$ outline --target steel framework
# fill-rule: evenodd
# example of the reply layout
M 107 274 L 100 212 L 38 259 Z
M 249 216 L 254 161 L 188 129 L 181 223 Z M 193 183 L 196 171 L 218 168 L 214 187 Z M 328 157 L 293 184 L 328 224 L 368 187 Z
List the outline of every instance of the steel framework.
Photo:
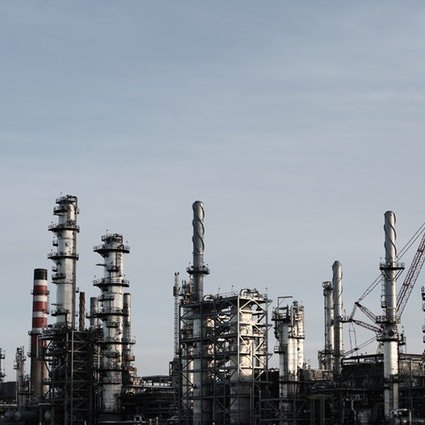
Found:
M 179 409 L 179 423 L 184 424 L 191 424 L 193 420 L 192 414 L 193 404 L 197 397 L 207 399 L 212 408 L 212 417 L 201 417 L 201 423 L 230 424 L 251 425 L 257 423 L 259 416 L 259 402 L 261 395 L 261 389 L 267 377 L 269 355 L 268 350 L 268 309 L 270 302 L 266 295 L 261 294 L 255 290 L 245 289 L 236 294 L 208 296 L 200 303 L 184 303 L 180 304 L 179 330 L 180 364 L 178 369 L 180 374 L 179 383 L 180 404 Z M 195 392 L 193 379 L 194 373 L 201 373 L 204 387 Z M 201 320 L 203 330 L 198 336 L 193 333 L 193 320 Z M 208 366 L 202 370 L 195 370 L 195 364 Z M 200 345 L 202 349 L 194 350 Z

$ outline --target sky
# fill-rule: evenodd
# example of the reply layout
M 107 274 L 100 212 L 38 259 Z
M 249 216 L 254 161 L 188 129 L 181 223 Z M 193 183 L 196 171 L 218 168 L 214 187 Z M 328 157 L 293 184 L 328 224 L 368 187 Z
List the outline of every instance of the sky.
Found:
M 291 296 L 305 307 L 306 361 L 317 368 L 317 352 L 324 346 L 322 282 L 332 278 L 332 263 L 338 259 L 344 267 L 344 307 L 349 316 L 354 303 L 379 273 L 379 263 L 384 255 L 383 215 L 388 209 L 396 212 L 399 247 L 403 246 L 425 219 L 425 200 L 422 196 L 425 120 L 425 4 L 420 1 L 357 2 L 272 0 L 268 1 L 108 1 L 21 0 L 0 2 L 0 157 L 2 242 L 0 246 L 2 299 L 0 345 L 5 352 L 6 380 L 14 380 L 13 362 L 17 346 L 28 350 L 33 268 L 52 268 L 48 258 L 53 236 L 46 228 L 57 219 L 52 213 L 56 198 L 67 193 L 79 197 L 79 219 L 77 287 L 89 297 L 100 295 L 91 282 L 101 274 L 93 247 L 107 231 L 122 233 L 132 249 L 125 262 L 132 295 L 136 365 L 139 375 L 166 374 L 173 354 L 173 280 L 175 271 L 183 278 L 192 256 L 192 202 L 202 200 L 206 208 L 205 259 L 211 271 L 204 284 L 205 294 L 255 288 L 269 296 L 274 307 L 279 296 Z M 402 318 L 409 352 L 423 353 L 421 287 L 425 279 L 421 274 Z M 346 350 L 372 335 L 345 330 Z M 380 287 L 364 303 L 380 315 Z M 55 302 L 55 287 L 50 284 L 50 302 Z M 409 265 L 415 249 L 402 258 Z M 376 343 L 362 350 L 375 353 Z M 270 331 L 270 352 L 275 343 Z

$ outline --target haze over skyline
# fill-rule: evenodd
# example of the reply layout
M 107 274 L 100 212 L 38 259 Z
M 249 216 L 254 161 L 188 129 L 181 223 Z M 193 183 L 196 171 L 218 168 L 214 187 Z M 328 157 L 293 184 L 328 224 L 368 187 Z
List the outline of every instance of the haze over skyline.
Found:
M 166 374 L 173 354 L 173 274 L 178 271 L 183 279 L 192 255 L 192 201 L 203 200 L 206 212 L 206 260 L 212 273 L 205 279 L 205 293 L 225 292 L 250 287 L 267 293 L 275 305 L 278 296 L 290 296 L 304 304 L 306 320 L 306 358 L 316 367 L 317 352 L 324 345 L 322 281 L 330 280 L 332 262 L 341 261 L 344 273 L 344 305 L 349 315 L 353 304 L 379 272 L 379 261 L 384 255 L 383 213 L 389 209 L 396 213 L 400 248 L 425 220 L 425 202 L 421 192 L 425 125 L 425 5 L 420 1 L 386 3 L 313 1 L 226 2 L 166 1 L 26 1 L 0 2 L 1 103 L 0 156 L 2 187 L 2 298 L 0 347 L 6 351 L 6 380 L 14 380 L 13 363 L 16 347 L 24 345 L 28 352 L 33 268 L 52 268 L 47 256 L 53 236 L 47 230 L 56 198 L 62 193 L 75 195 L 79 198 L 78 285 L 87 297 L 99 295 L 91 280 L 103 272 L 95 265 L 101 258 L 92 250 L 106 231 L 122 233 L 132 249 L 126 260 L 126 272 L 133 298 L 133 334 L 137 341 L 134 350 L 139 375 Z M 408 352 L 423 352 L 422 340 L 421 275 L 403 316 Z M 366 304 L 376 313 L 380 313 L 380 288 Z M 54 303 L 55 287 L 50 284 L 50 301 Z M 275 343 L 270 331 L 270 352 Z

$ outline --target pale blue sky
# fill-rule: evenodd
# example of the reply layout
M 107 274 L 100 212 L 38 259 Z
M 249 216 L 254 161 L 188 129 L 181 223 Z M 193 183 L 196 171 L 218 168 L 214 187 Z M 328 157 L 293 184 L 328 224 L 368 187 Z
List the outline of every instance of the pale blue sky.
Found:
M 425 121 L 425 6 L 422 2 L 250 1 L 33 1 L 0 2 L 0 174 L 2 181 L 2 279 L 6 294 L 2 298 L 0 347 L 6 350 L 8 379 L 14 379 L 12 367 L 16 346 L 27 345 L 31 318 L 32 268 L 52 266 L 46 257 L 51 248 L 51 236 L 47 230 L 56 196 L 67 193 L 80 197 L 78 286 L 90 297 L 98 294 L 91 284 L 99 258 L 91 250 L 106 230 L 123 233 L 133 250 L 127 259 L 127 274 L 134 300 L 133 329 L 137 343 L 135 350 L 139 374 L 166 373 L 173 349 L 172 288 L 174 271 L 184 272 L 191 259 L 191 203 L 203 199 L 206 209 L 206 258 L 212 271 L 205 284 L 205 293 L 250 287 L 267 290 L 274 303 L 280 295 L 290 295 L 304 303 L 306 312 L 306 357 L 316 366 L 316 352 L 323 347 L 322 281 L 331 279 L 331 265 L 336 258 L 344 265 L 345 301 L 347 311 L 377 274 L 383 250 L 383 213 L 392 208 L 398 216 L 400 245 L 425 221 L 425 202 L 422 195 Z M 405 313 L 409 350 L 422 353 L 421 278 Z M 379 313 L 379 291 L 368 307 Z

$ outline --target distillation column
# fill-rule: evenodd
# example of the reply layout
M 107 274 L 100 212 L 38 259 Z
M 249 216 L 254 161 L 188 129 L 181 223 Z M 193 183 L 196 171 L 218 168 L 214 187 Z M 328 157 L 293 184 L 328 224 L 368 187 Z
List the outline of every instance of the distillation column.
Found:
M 5 359 L 5 353 L 3 349 L 1 347 L 0 350 L 0 385 L 3 382 L 5 375 L 2 361 Z
M 25 378 L 25 363 L 26 359 L 24 351 L 24 347 L 18 347 L 16 351 L 14 368 L 16 371 L 16 400 L 18 409 L 21 409 L 26 403 L 27 388 L 27 384 Z
M 396 299 L 396 282 L 397 276 L 402 267 L 398 262 L 397 250 L 396 247 L 395 214 L 391 211 L 386 211 L 385 216 L 384 230 L 385 234 L 385 263 L 380 263 L 380 268 L 382 272 L 384 280 L 383 285 L 383 295 L 382 306 L 384 310 L 383 331 L 382 337 L 384 356 L 384 406 L 385 416 L 388 420 L 391 416 L 391 411 L 398 408 L 398 337 Z
M 51 314 L 57 316 L 57 324 L 62 324 L 75 329 L 75 317 L 76 313 L 75 309 L 76 279 L 76 263 L 78 256 L 76 249 L 76 235 L 79 231 L 79 227 L 77 224 L 77 214 L 79 213 L 77 203 L 77 196 L 66 195 L 57 199 L 53 212 L 58 216 L 58 223 L 50 225 L 48 229 L 54 233 L 56 238 L 53 242 L 53 246 L 56 247 L 56 251 L 52 251 L 47 257 L 55 262 L 53 269 L 52 280 L 57 286 L 56 291 L 56 310 Z
M 333 290 L 334 328 L 334 373 L 337 375 L 341 373 L 341 366 L 343 354 L 343 319 L 342 276 L 342 266 L 339 261 L 335 261 L 332 266 L 333 274 L 332 284 Z
M 33 300 L 32 330 L 29 333 L 31 337 L 30 357 L 31 361 L 31 366 L 30 378 L 33 397 L 38 400 L 44 397 L 47 390 L 46 382 L 48 377 L 48 372 L 47 367 L 43 359 L 43 352 L 46 345 L 46 341 L 41 339 L 42 331 L 47 325 L 48 319 L 48 294 L 47 269 L 34 269 Z
M 203 203 L 200 201 L 195 201 L 192 206 L 193 210 L 193 266 L 187 271 L 192 275 L 193 283 L 192 302 L 193 334 L 194 346 L 193 353 L 194 357 L 193 366 L 193 425 L 210 425 L 212 421 L 212 404 L 210 391 L 208 355 L 209 348 L 206 343 L 205 334 L 207 326 L 206 320 L 202 306 L 203 302 L 203 284 L 204 276 L 210 272 L 204 263 L 204 249 L 205 251 L 204 236 L 205 231 L 204 224 L 204 219 L 205 215 Z
M 129 246 L 123 244 L 123 236 L 115 233 L 102 236 L 102 244 L 94 247 L 94 251 L 100 254 L 104 260 L 104 278 L 94 280 L 93 284 L 101 289 L 101 294 L 98 298 L 99 304 L 97 316 L 102 320 L 103 338 L 101 345 L 101 360 L 100 369 L 101 381 L 100 385 L 101 389 L 100 399 L 101 420 L 108 420 L 119 419 L 121 410 L 120 399 L 123 383 L 123 347 L 130 343 L 124 339 L 124 297 L 123 288 L 129 286 L 129 282 L 124 279 L 124 255 L 130 252 Z
M 277 306 L 273 312 L 273 320 L 275 323 L 275 336 L 278 342 L 275 352 L 279 354 L 279 393 L 281 416 L 280 425 L 284 425 L 294 423 L 296 413 L 293 409 L 294 404 L 292 400 L 298 391 L 297 383 L 299 380 L 299 372 L 302 368 L 304 363 L 304 307 L 295 300 L 291 306 L 282 307 L 281 303 L 285 297 L 279 297 Z
M 332 283 L 328 281 L 322 283 L 323 288 L 324 302 L 324 310 L 325 332 L 325 345 L 323 353 L 322 352 L 321 367 L 327 370 L 333 370 L 334 339 L 334 315 L 333 294 L 333 290 Z
M 123 384 L 126 386 L 132 385 L 135 372 L 135 370 L 131 363 L 136 359 L 131 348 L 135 343 L 132 338 L 131 329 L 131 293 L 124 293 L 123 298 Z

